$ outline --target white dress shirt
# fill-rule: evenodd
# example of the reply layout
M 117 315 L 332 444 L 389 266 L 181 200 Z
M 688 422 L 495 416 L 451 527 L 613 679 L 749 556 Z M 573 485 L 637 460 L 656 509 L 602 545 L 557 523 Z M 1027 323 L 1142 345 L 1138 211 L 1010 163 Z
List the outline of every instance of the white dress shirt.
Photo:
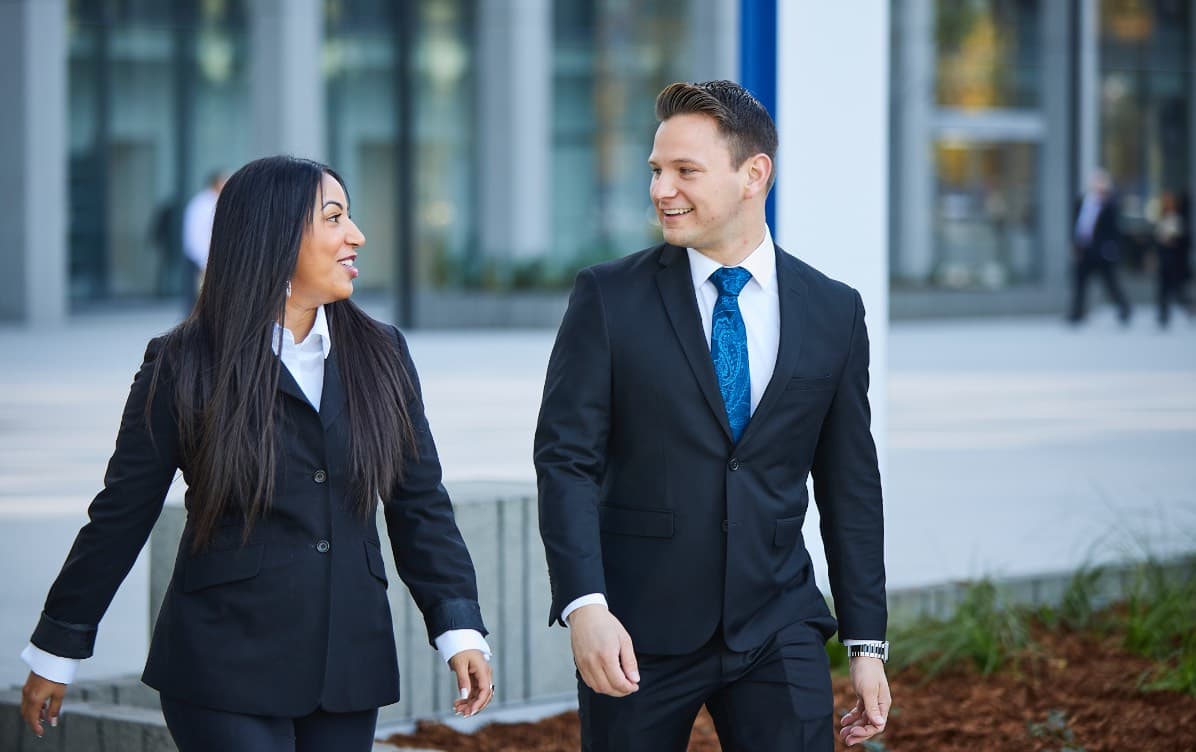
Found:
M 194 195 L 188 202 L 184 210 L 183 221 L 183 253 L 201 269 L 206 268 L 210 245 L 212 228 L 216 206 L 219 194 L 210 187 Z
M 272 346 L 312 406 L 318 411 L 322 400 L 324 361 L 331 352 L 332 344 L 324 309 L 322 305 L 317 311 L 312 330 L 303 341 L 296 343 L 292 331 L 275 324 Z M 33 672 L 49 680 L 65 684 L 74 682 L 81 659 L 64 658 L 44 651 L 30 643 L 25 647 L 20 656 Z M 489 660 L 492 654 L 488 644 L 479 631 L 471 629 L 458 629 L 445 631 L 434 640 L 437 650 L 446 662 L 462 650 L 477 649 Z M 278 337 L 281 329 L 281 353 Z
M 1084 196 L 1074 230 L 1074 237 L 1076 244 L 1082 247 L 1087 247 L 1091 242 L 1096 223 L 1105 201 L 1094 192 L 1089 191 Z
M 776 253 L 770 230 L 765 226 L 763 240 L 757 248 L 738 265 L 753 275 L 738 294 L 738 302 L 746 331 L 749 369 L 750 411 L 754 413 L 774 372 L 780 341 L 780 308 L 776 264 Z M 718 290 L 710 276 L 724 265 L 689 247 L 687 252 L 704 335 L 708 346 L 711 342 L 712 316 L 718 297 Z M 562 611 L 562 619 L 567 625 L 569 615 L 581 606 L 597 604 L 607 606 L 604 594 L 595 593 L 582 596 L 570 602 Z M 847 646 L 868 641 L 844 639 L 842 643 Z

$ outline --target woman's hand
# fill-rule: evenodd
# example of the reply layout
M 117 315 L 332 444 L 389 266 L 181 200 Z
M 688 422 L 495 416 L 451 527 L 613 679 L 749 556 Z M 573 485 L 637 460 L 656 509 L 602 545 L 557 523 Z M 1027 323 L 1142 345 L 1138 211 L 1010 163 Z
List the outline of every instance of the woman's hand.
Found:
M 493 697 L 494 689 L 491 667 L 480 650 L 470 649 L 455 654 L 448 662 L 450 667 L 456 674 L 459 691 L 458 699 L 454 700 L 454 709 L 457 714 L 468 717 L 474 715 L 488 705 Z
M 55 728 L 58 724 L 58 718 L 67 687 L 67 685 L 52 681 L 30 672 L 22 692 L 21 715 L 31 730 L 40 738 L 44 735 L 44 723 Z

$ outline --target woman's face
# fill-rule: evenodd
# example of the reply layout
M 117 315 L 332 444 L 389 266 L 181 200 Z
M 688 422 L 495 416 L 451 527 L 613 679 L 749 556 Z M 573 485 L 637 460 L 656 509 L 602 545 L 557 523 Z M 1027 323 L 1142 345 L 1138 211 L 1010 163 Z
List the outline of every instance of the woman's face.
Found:
M 348 298 L 354 292 L 353 282 L 359 273 L 354 264 L 359 250 L 365 243 L 364 236 L 349 217 L 347 196 L 339 181 L 325 173 L 322 179 L 322 189 L 317 195 L 312 224 L 305 233 L 301 242 L 295 273 L 291 280 L 291 303 L 312 308 Z

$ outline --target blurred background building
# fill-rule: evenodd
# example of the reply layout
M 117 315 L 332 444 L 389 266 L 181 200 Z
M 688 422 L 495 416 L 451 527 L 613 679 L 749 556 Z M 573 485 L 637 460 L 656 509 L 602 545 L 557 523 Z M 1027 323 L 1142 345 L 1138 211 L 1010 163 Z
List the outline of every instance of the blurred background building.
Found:
M 654 95 L 669 81 L 738 77 L 755 47 L 741 21 L 770 1 L 731 0 L 2 0 L 0 9 L 0 194 L 9 216 L 0 226 L 0 320 L 53 322 L 68 314 L 182 298 L 180 209 L 214 169 L 231 170 L 257 156 L 285 151 L 329 162 L 350 184 L 354 215 L 370 240 L 360 260 L 359 295 L 394 307 L 394 319 L 410 326 L 554 325 L 577 268 L 653 244 L 659 238 L 647 192 Z M 1121 197 L 1129 267 L 1142 267 L 1154 208 L 1163 190 L 1189 192 L 1194 180 L 1196 16 L 1192 0 L 874 0 L 890 17 L 889 162 L 888 248 L 893 316 L 1063 310 L 1074 199 L 1093 167 L 1108 167 Z M 829 59 L 807 73 L 834 87 L 839 64 Z M 820 118 L 819 101 L 809 101 L 796 117 Z M 826 143 L 828 151 L 853 150 L 853 143 Z M 837 48 L 853 56 L 853 38 L 843 38 Z M 827 199 L 850 207 L 852 194 Z

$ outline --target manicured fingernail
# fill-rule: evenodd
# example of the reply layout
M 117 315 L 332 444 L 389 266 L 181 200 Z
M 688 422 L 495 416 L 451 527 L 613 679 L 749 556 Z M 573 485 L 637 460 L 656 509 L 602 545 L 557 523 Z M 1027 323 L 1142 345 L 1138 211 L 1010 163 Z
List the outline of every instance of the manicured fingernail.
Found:
M 640 676 L 638 672 L 632 672 L 629 676 L 632 681 L 638 683 L 640 680 Z
M 459 699 L 464 700 L 468 699 L 469 695 L 469 688 L 460 688 L 459 693 Z
M 58 718 L 53 716 L 50 720 L 50 726 L 54 728 L 58 727 Z

